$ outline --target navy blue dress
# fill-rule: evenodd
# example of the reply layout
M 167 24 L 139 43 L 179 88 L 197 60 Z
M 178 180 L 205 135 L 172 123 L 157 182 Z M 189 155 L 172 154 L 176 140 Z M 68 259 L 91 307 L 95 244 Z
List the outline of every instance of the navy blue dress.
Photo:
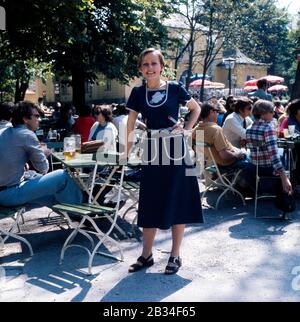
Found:
M 145 85 L 133 88 L 132 92 L 127 103 L 127 108 L 142 114 L 144 120 L 147 125 L 148 131 L 147 138 L 144 142 L 143 153 L 143 163 L 141 177 L 138 216 L 138 226 L 146 228 L 154 228 L 167 229 L 176 224 L 201 223 L 203 222 L 200 194 L 197 179 L 195 175 L 187 175 L 187 170 L 191 168 L 191 163 L 185 161 L 189 158 L 183 136 L 179 135 L 175 136 L 170 134 L 169 129 L 175 124 L 168 118 L 170 116 L 177 121 L 178 119 L 179 104 L 184 104 L 191 99 L 190 95 L 182 86 L 175 82 L 168 82 L 166 88 L 154 90 L 147 89 Z

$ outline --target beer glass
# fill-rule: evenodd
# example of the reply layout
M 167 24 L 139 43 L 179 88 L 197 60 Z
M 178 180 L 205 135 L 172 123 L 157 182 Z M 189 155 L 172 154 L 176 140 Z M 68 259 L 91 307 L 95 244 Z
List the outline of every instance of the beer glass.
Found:
M 75 139 L 75 147 L 76 153 L 81 153 L 81 135 L 79 134 L 75 134 L 70 137 L 76 138 Z
M 65 137 L 64 140 L 64 157 L 66 161 L 67 161 L 71 160 L 75 158 L 75 151 L 76 147 L 75 138 L 73 137 Z
M 288 131 L 290 136 L 293 136 L 295 132 L 295 125 L 288 125 Z

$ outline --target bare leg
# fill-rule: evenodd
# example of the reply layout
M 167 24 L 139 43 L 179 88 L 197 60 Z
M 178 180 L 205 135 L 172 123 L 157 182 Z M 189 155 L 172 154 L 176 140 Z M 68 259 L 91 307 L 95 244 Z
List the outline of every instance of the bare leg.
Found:
M 145 258 L 149 257 L 149 256 L 152 252 L 152 248 L 153 244 L 157 229 L 155 228 L 143 228 L 143 247 L 142 256 Z
M 182 240 L 184 235 L 185 225 L 186 224 L 178 224 L 180 225 L 176 225 L 172 226 L 172 245 L 171 256 L 179 256 L 179 251 Z

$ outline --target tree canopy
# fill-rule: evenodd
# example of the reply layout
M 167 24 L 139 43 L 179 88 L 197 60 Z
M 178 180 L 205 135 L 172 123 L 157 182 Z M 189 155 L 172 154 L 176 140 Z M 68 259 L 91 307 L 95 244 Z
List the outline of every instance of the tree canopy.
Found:
M 146 47 L 161 45 L 167 41 L 167 33 L 160 21 L 169 11 L 169 3 L 159 0 L 151 2 L 140 0 L 123 0 L 115 1 L 93 0 L 53 0 L 49 1 L 37 0 L 16 0 L 3 3 L 7 13 L 7 31 L 1 35 L 1 59 L 6 59 L 12 62 L 20 59 L 25 60 L 33 57 L 39 61 L 52 64 L 55 73 L 65 77 L 72 76 L 73 98 L 73 103 L 79 107 L 84 106 L 84 89 L 85 81 L 96 81 L 98 72 L 110 78 L 126 82 L 132 77 L 138 75 L 136 64 L 138 53 Z

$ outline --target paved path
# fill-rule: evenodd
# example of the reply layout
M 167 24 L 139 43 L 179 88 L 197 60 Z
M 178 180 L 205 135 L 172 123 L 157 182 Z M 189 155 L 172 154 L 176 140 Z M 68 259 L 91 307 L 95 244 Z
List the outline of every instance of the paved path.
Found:
M 32 244 L 35 254 L 32 258 L 28 258 L 27 249 L 22 255 L 19 243 L 12 241 L 6 245 L 0 256 L 0 301 L 174 301 L 300 301 L 300 222 L 300 214 L 299 209 L 292 214 L 293 220 L 282 222 L 276 219 L 253 219 L 253 202 L 248 200 L 246 208 L 230 198 L 221 203 L 219 211 L 204 208 L 205 224 L 187 227 L 182 249 L 183 267 L 176 276 L 165 276 L 163 272 L 169 255 L 167 252 L 170 248 L 170 233 L 162 231 L 158 233 L 154 251 L 155 265 L 147 270 L 131 274 L 127 273 L 128 266 L 133 263 L 140 253 L 141 243 L 135 239 L 121 240 L 126 262 L 119 262 L 99 256 L 95 257 L 93 271 L 94 275 L 89 276 L 85 274 L 87 267 L 87 256 L 84 250 L 73 248 L 67 250 L 63 266 L 58 264 L 61 246 L 70 231 L 58 228 L 55 215 L 51 221 L 46 220 L 49 210 L 48 208 L 35 209 L 25 214 L 26 222 L 24 233 Z M 271 203 L 260 208 L 267 212 L 276 215 Z M 207 202 L 212 203 L 215 193 L 209 193 Z

